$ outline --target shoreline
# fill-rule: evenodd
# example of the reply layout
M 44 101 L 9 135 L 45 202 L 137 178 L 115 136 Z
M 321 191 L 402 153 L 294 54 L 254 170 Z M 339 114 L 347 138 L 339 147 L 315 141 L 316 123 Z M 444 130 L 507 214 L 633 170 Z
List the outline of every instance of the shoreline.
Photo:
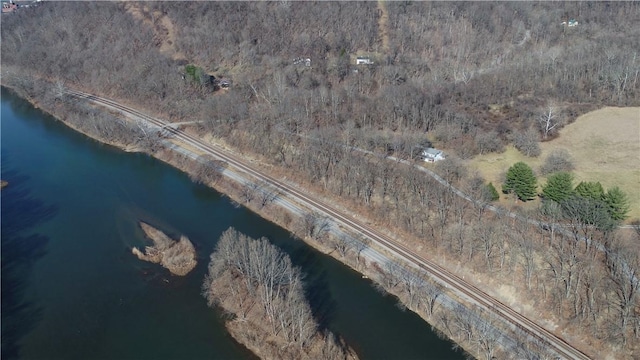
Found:
M 361 263 L 360 258 L 342 257 L 332 248 L 297 231 L 292 225 L 292 217 L 297 216 L 286 209 L 278 207 L 278 211 L 274 211 L 272 206 L 259 207 L 253 202 L 247 203 L 242 200 L 238 183 L 222 175 L 218 180 L 202 183 L 236 203 L 246 208 L 261 217 L 289 231 L 297 238 L 318 251 L 333 258 L 339 262 L 369 279 L 386 293 L 395 297 L 401 307 L 405 307 L 416 314 L 432 328 L 437 336 L 451 342 L 454 346 L 477 358 L 482 356 L 471 345 L 463 342 L 458 342 L 447 335 L 444 328 L 437 322 L 437 318 L 428 315 L 422 311 L 409 307 L 400 290 L 384 287 L 381 282 L 380 273 L 381 269 L 374 263 L 370 265 L 365 261 Z M 174 148 L 168 147 L 154 153 L 149 153 L 131 146 L 104 140 L 96 135 L 83 131 L 40 104 L 37 99 L 27 98 L 10 86 L 2 84 L 7 89 L 45 113 L 50 115 L 70 128 L 100 143 L 115 147 L 125 152 L 140 152 L 157 159 L 183 172 L 191 177 L 194 173 L 189 171 L 189 164 L 179 161 L 185 156 Z M 456 294 L 445 293 L 450 299 L 471 309 L 470 305 Z M 238 340 L 232 335 L 237 342 Z

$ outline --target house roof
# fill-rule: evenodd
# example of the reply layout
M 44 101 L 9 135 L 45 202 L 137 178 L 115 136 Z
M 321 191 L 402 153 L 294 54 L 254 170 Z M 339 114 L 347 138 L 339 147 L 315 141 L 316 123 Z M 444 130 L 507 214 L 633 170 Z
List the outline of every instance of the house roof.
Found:
M 425 155 L 434 156 L 441 155 L 442 153 L 442 151 L 434 148 L 428 148 L 423 151 L 424 156 Z

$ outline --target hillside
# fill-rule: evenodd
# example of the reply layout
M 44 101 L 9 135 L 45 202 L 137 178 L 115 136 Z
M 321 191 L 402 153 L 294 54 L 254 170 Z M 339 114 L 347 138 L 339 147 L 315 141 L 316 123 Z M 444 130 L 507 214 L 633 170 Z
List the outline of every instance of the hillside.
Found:
M 463 158 L 493 147 L 485 143 L 495 134 L 504 144 L 518 131 L 537 124 L 535 120 L 550 100 L 561 105 L 562 115 L 569 120 L 595 107 L 638 105 L 637 60 L 632 51 L 640 46 L 636 24 L 640 17 L 636 3 L 511 3 L 489 4 L 467 3 L 387 3 L 383 13 L 375 2 L 334 3 L 154 2 L 138 6 L 130 3 L 100 4 L 54 3 L 3 17 L 3 64 L 15 64 L 118 97 L 131 99 L 179 119 L 196 117 L 208 122 L 232 119 L 231 129 L 253 126 L 247 118 L 267 117 L 309 130 L 320 127 L 365 129 L 367 133 L 353 132 L 352 140 L 383 148 L 388 141 L 415 142 L 407 133 L 420 133 L 431 140 L 437 140 Z M 185 63 L 195 64 L 208 73 L 234 79 L 234 93 L 215 96 L 201 87 L 181 81 Z M 371 56 L 373 66 L 354 66 L 355 55 Z M 560 24 L 564 17 L 580 19 L 580 25 L 570 28 Z M 310 58 L 312 66 L 293 65 L 293 58 Z M 397 139 L 392 140 L 386 131 L 392 131 Z
M 640 48 L 640 4 L 633 2 L 452 3 L 446 2 L 146 2 L 142 3 L 80 2 L 48 2 L 2 17 L 2 82 L 66 115 L 93 131 L 130 141 L 151 154 L 160 151 L 155 136 L 142 130 L 116 134 L 99 115 L 76 104 L 64 94 L 67 87 L 113 98 L 179 124 L 194 134 L 230 148 L 270 170 L 390 232 L 414 250 L 476 280 L 490 294 L 542 322 L 590 354 L 612 354 L 615 358 L 638 357 L 640 320 L 640 290 L 627 270 L 640 268 L 637 253 L 627 251 L 623 237 L 611 228 L 599 228 L 576 215 L 569 230 L 556 232 L 485 210 L 487 180 L 471 172 L 464 161 L 527 146 L 541 149 L 570 140 L 567 131 L 589 137 L 587 122 L 575 118 L 600 108 L 640 106 L 639 64 L 634 50 Z M 387 153 L 407 160 L 432 143 L 448 152 L 448 159 L 431 167 L 451 183 L 482 202 L 468 203 L 422 172 L 384 158 Z M 478 344 L 480 334 L 465 334 L 463 327 L 450 327 L 451 321 L 464 321 L 442 314 L 429 319 L 451 337 Z M 546 130 L 539 120 L 553 106 L 555 127 Z M 556 215 L 530 208 L 526 215 L 557 221 Z M 590 146 L 583 143 L 574 157 L 584 157 Z M 370 58 L 371 65 L 355 65 L 357 56 Z M 578 19 L 579 26 L 561 25 L 565 19 Z M 532 350 L 528 342 L 516 349 L 518 354 Z M 243 189 L 248 204 L 253 200 L 251 189 Z M 350 146 L 372 151 L 373 156 L 354 151 Z M 399 293 L 416 296 L 410 285 Z M 596 242 L 606 246 L 606 256 L 596 248 Z M 305 225 L 288 218 L 291 227 Z M 591 239 L 582 247 L 575 239 Z M 402 280 L 389 282 L 402 289 Z

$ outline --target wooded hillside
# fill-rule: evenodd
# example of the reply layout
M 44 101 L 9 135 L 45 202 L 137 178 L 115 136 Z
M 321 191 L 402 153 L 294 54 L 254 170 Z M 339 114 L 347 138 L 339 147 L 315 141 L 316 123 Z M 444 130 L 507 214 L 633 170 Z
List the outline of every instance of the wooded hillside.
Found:
M 470 203 L 422 172 L 377 156 L 365 156 L 345 144 L 410 159 L 431 142 L 462 158 L 500 150 L 511 141 L 522 151 L 534 155 L 537 141 L 554 138 L 558 129 L 577 115 L 601 106 L 639 106 L 640 3 L 634 2 L 540 2 L 490 3 L 434 2 L 168 2 L 120 3 L 98 2 L 47 2 L 2 17 L 2 80 L 29 96 L 60 104 L 67 85 L 114 98 L 174 121 L 197 121 L 196 131 L 222 140 L 240 152 L 250 154 L 297 181 L 362 213 L 378 226 L 390 229 L 424 256 L 437 256 L 486 281 L 487 291 L 499 297 L 507 286 L 513 299 L 532 316 L 548 316 L 558 332 L 571 334 L 573 341 L 621 356 L 638 357 L 640 330 L 640 288 L 637 277 L 640 260 L 634 247 L 640 234 L 620 234 L 613 225 L 600 228 L 578 216 L 548 208 L 525 215 L 570 224 L 567 231 L 560 227 L 541 228 L 498 212 L 488 214 L 486 181 L 472 175 L 454 155 L 434 167 L 445 179 L 481 201 Z M 447 336 L 475 339 L 451 327 Z M 355 65 L 356 56 L 370 57 L 372 65 Z M 432 320 L 444 326 L 452 321 L 448 314 Z M 221 89 L 219 79 L 230 79 L 230 89 Z M 579 25 L 570 27 L 561 22 L 575 18 Z M 46 78 L 56 86 L 47 86 L 37 78 Z M 294 59 L 310 59 L 310 66 Z
M 284 126 L 295 131 L 330 128 L 342 132 L 348 127 L 352 141 L 372 146 L 401 148 L 413 145 L 417 140 L 406 133 L 417 133 L 455 151 L 461 157 L 502 148 L 490 141 L 497 135 L 502 142 L 510 141 L 515 132 L 534 126 L 542 136 L 537 119 L 550 103 L 557 104 L 564 122 L 599 105 L 639 105 L 638 61 L 640 6 L 632 2 L 610 3 L 450 3 L 392 2 L 382 5 L 375 2 L 322 3 L 300 2 L 201 2 L 97 3 L 86 4 L 53 2 L 3 17 L 2 36 L 2 63 L 58 78 L 117 97 L 131 99 L 180 119 L 198 117 L 217 126 L 222 121 L 231 129 L 254 128 L 256 122 Z M 214 96 L 205 87 L 182 79 L 186 63 L 195 64 L 205 72 L 233 79 L 234 91 Z M 375 64 L 355 67 L 355 55 L 369 56 Z M 311 67 L 293 64 L 293 58 L 311 58 Z M 579 26 L 569 27 L 560 23 L 570 17 L 579 20 Z

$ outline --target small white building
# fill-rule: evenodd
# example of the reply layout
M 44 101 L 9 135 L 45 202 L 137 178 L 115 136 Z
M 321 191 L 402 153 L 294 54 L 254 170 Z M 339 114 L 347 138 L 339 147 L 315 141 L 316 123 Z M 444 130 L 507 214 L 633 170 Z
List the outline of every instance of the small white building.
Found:
M 561 23 L 561 25 L 565 26 L 572 27 L 578 26 L 579 22 L 578 21 L 574 19 L 569 19 L 571 20 L 563 20 Z
M 311 65 L 311 59 L 309 58 L 302 58 L 301 57 L 293 59 L 293 64 L 296 65 L 304 64 L 306 67 L 310 67 Z
M 371 65 L 375 63 L 368 57 L 360 57 L 360 56 L 356 58 L 356 65 Z
M 421 155 L 425 162 L 434 162 L 446 159 L 443 152 L 444 151 L 433 148 L 428 148 L 424 150 L 423 150 Z

